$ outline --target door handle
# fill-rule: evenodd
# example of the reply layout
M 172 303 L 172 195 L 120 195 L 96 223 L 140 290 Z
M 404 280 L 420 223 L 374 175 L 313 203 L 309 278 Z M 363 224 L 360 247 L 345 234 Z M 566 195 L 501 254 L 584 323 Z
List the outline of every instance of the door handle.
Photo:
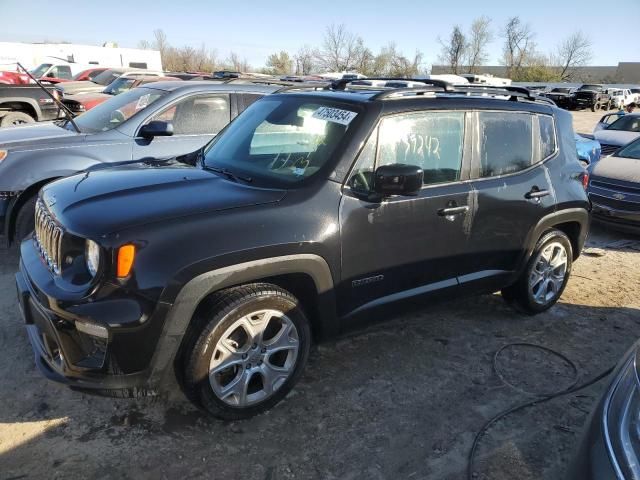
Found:
M 450 207 L 439 209 L 437 212 L 439 216 L 446 217 L 457 215 L 465 214 L 469 209 L 469 207 L 467 206 L 457 206 L 455 207 Z
M 523 196 L 527 199 L 539 199 L 546 196 L 550 195 L 550 191 L 548 190 L 540 190 L 535 187 L 528 192 Z

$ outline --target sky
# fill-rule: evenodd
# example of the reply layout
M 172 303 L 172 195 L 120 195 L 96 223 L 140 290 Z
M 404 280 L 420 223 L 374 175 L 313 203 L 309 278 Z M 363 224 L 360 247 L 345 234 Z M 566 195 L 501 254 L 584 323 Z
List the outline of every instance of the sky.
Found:
M 459 0 L 454 2 L 419 0 L 405 0 L 401 2 L 382 2 L 374 0 L 272 2 L 245 0 L 241 2 L 192 0 L 87 1 L 0 0 L 0 41 L 68 41 L 74 43 L 100 45 L 107 41 L 117 42 L 120 47 L 136 47 L 141 39 L 152 41 L 154 29 L 163 29 L 171 46 L 189 45 L 197 48 L 204 43 L 208 49 L 215 49 L 220 59 L 227 57 L 230 51 L 235 51 L 257 69 L 263 66 L 268 55 L 283 49 L 293 53 L 302 45 L 320 46 L 327 25 L 343 24 L 352 32 L 361 36 L 367 46 L 375 52 L 392 41 L 409 57 L 418 49 L 423 53 L 425 66 L 437 63 L 440 50 L 438 38 L 447 38 L 456 23 L 466 31 L 475 17 L 483 15 L 491 17 L 495 40 L 489 45 L 489 64 L 497 64 L 502 50 L 502 40 L 498 35 L 508 17 L 517 15 L 532 27 L 539 50 L 549 54 L 563 39 L 579 28 L 591 38 L 593 55 L 591 65 L 616 65 L 620 61 L 640 61 L 640 48 L 637 41 L 630 41 L 624 31 L 635 32 L 640 14 L 640 0 L 616 0 L 609 9 L 599 2 L 538 0 L 532 2 Z M 631 19 L 636 25 L 625 26 L 624 19 Z

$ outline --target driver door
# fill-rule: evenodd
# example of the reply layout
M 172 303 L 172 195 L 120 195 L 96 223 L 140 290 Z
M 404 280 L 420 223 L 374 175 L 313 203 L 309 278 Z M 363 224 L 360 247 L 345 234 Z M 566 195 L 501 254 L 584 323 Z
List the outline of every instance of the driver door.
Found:
M 339 295 L 341 315 L 407 297 L 412 297 L 458 286 L 457 276 L 463 269 L 472 218 L 470 214 L 471 189 L 468 180 L 469 149 L 464 147 L 467 131 L 465 112 L 411 112 L 384 118 L 376 131 L 365 144 L 343 194 L 340 207 L 340 222 L 342 245 L 342 279 Z M 366 194 L 371 188 L 375 168 L 388 164 L 407 164 L 420 166 L 424 172 L 424 186 L 416 196 L 391 196 L 379 202 L 368 200 Z
M 189 153 L 197 150 L 207 143 L 231 121 L 231 114 L 229 94 L 217 94 L 193 95 L 180 99 L 144 121 L 141 126 L 155 120 L 173 123 L 174 132 L 172 136 L 154 138 L 149 140 L 140 137 L 136 137 L 133 148 L 133 159 L 138 160 L 146 157 L 163 158 L 168 158 Z

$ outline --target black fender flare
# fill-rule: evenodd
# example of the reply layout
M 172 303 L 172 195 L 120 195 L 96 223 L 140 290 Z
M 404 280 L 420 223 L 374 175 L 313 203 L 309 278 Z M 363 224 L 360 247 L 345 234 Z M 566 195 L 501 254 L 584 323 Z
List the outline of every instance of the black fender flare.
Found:
M 590 211 L 586 208 L 569 208 L 556 211 L 541 218 L 534 228 L 529 231 L 526 242 L 526 249 L 520 263 L 520 271 L 524 268 L 538 241 L 544 233 L 546 231 L 560 224 L 569 223 L 576 223 L 580 225 L 580 229 L 577 240 L 578 249 L 574 252 L 574 260 L 578 257 L 585 243 L 590 224 Z
M 309 275 L 315 284 L 318 295 L 318 312 L 323 331 L 329 336 L 338 332 L 333 275 L 326 260 L 319 255 L 311 254 L 295 254 L 261 259 L 223 267 L 198 275 L 183 285 L 172 305 L 167 305 L 168 311 L 157 347 L 151 362 L 149 381 L 150 386 L 158 385 L 170 380 L 168 373 L 173 374 L 173 364 L 184 336 L 198 305 L 210 294 L 228 287 L 260 280 L 266 277 L 296 273 L 303 273 Z

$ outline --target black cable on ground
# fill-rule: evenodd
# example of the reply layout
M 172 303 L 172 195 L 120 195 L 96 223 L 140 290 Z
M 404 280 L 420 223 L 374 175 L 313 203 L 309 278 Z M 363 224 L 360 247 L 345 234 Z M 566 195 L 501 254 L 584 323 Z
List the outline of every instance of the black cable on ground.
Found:
M 615 367 L 610 368 L 584 383 L 578 385 L 578 369 L 574 362 L 564 355 L 550 348 L 535 344 L 523 342 L 508 343 L 495 352 L 493 359 L 493 370 L 503 383 L 521 393 L 529 395 L 536 395 L 538 398 L 511 407 L 488 420 L 476 434 L 468 457 L 467 472 L 467 476 L 468 480 L 473 480 L 474 466 L 474 461 L 477 449 L 481 439 L 490 427 L 503 418 L 511 414 L 529 407 L 537 405 L 565 395 L 573 393 L 588 387 L 609 375 Z M 528 392 L 513 385 L 504 378 L 497 367 L 497 360 L 502 351 L 512 346 L 525 346 L 539 349 L 550 353 L 562 359 L 570 365 L 574 372 L 574 381 L 568 386 L 558 391 L 545 394 L 540 394 L 533 392 Z

